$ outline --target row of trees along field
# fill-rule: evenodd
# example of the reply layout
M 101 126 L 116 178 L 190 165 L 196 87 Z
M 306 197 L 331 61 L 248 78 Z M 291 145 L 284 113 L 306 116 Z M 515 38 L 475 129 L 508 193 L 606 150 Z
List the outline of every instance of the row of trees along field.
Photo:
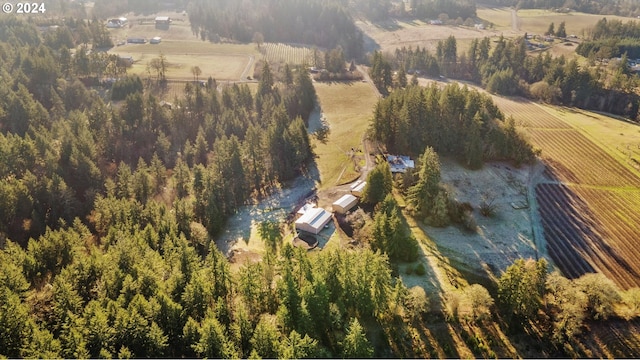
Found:
M 640 36 L 640 25 L 634 21 L 623 22 L 619 20 L 609 20 L 604 18 L 597 22 L 593 28 L 589 29 L 586 40 L 580 43 L 576 49 L 577 53 L 587 58 L 609 59 L 615 57 L 620 57 L 625 54 L 632 59 L 640 58 L 640 42 L 638 39 Z
M 409 16 L 421 19 L 436 19 L 442 14 L 446 14 L 450 19 L 463 18 L 461 19 L 474 18 L 476 15 L 476 5 L 475 1 L 469 0 L 412 0 L 408 2 L 408 10 L 404 1 L 400 3 L 388 0 L 355 0 L 353 4 L 356 10 L 364 15 L 369 19 L 373 21 L 385 20 L 394 15 L 399 16 Z M 398 7 L 401 7 L 401 11 L 398 11 Z
M 564 11 L 566 9 L 592 14 L 611 15 L 630 16 L 634 17 L 640 14 L 640 5 L 634 0 L 485 0 L 482 4 L 490 5 L 515 7 L 519 9 L 560 9 Z
M 193 30 L 204 39 L 212 40 L 219 37 L 223 37 L 243 42 L 252 42 L 258 32 L 264 41 L 271 42 L 302 43 L 332 49 L 340 46 L 344 51 L 347 58 L 358 58 L 363 55 L 363 39 L 362 34 L 356 27 L 346 8 L 340 6 L 335 2 L 324 0 L 305 1 L 301 0 L 255 0 L 239 2 L 231 0 L 215 1 L 196 0 L 191 2 L 188 9 L 190 19 Z
M 551 103 L 607 112 L 625 116 L 634 119 L 638 119 L 640 97 L 635 92 L 638 82 L 638 77 L 632 74 L 625 60 L 608 67 L 598 64 L 592 66 L 580 65 L 576 59 L 568 60 L 563 56 L 553 57 L 547 53 L 531 56 L 527 55 L 527 46 L 524 38 L 506 39 L 503 36 L 492 42 L 489 38 L 473 39 L 466 52 L 458 55 L 456 38 L 452 36 L 438 43 L 435 56 L 424 49 L 401 48 L 390 54 L 373 53 L 371 75 L 373 81 L 384 95 L 391 88 L 407 81 L 398 78 L 410 71 L 419 70 L 430 76 L 434 76 L 437 70 L 447 76 L 471 81 L 481 84 L 490 92 L 505 95 L 519 95 Z M 398 75 L 395 82 L 391 72 L 398 69 Z M 407 69 L 406 66 L 417 67 Z

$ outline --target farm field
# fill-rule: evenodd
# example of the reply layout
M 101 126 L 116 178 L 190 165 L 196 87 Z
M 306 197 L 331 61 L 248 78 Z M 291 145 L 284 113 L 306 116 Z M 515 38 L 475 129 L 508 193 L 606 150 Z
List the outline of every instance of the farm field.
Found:
M 546 111 L 582 132 L 587 137 L 593 141 L 602 145 L 610 154 L 634 169 L 640 171 L 640 126 L 621 119 L 617 119 L 601 114 L 578 109 L 557 107 L 543 107 Z
M 614 191 L 597 189 L 580 186 L 572 186 L 544 183 L 537 186 L 536 191 L 542 223 L 550 254 L 555 262 L 568 277 L 575 278 L 585 273 L 597 271 L 606 275 L 624 288 L 636 287 L 640 285 L 640 254 L 636 251 L 638 235 L 640 231 L 640 190 L 630 191 Z
M 393 51 L 397 48 L 406 47 L 425 47 L 430 51 L 435 52 L 438 41 L 446 38 L 451 35 L 456 37 L 458 51 L 466 50 L 472 39 L 479 38 L 497 36 L 504 33 L 504 36 L 515 36 L 517 33 L 510 30 L 506 31 L 492 30 L 488 29 L 484 30 L 461 26 L 431 25 L 421 21 L 413 21 L 409 22 L 396 20 L 377 23 L 373 23 L 366 21 L 358 20 L 355 23 L 366 35 L 375 41 L 376 47 L 383 51 Z
M 563 20 L 566 24 L 566 30 L 567 34 L 574 34 L 580 36 L 582 35 L 582 30 L 593 26 L 605 16 L 601 15 L 589 14 L 577 12 L 566 13 L 560 13 L 547 10 L 537 9 L 522 9 L 517 11 L 520 25 L 520 30 L 530 33 L 539 34 L 543 34 L 548 28 L 550 23 L 554 22 L 556 28 Z M 616 19 L 625 22 L 635 19 L 626 17 L 607 15 L 606 19 Z
M 375 104 L 378 98 L 374 90 L 369 83 L 358 82 L 322 83 L 316 82 L 315 87 L 322 112 L 329 128 L 329 132 L 325 142 L 317 139 L 312 140 L 318 168 L 320 172 L 320 189 L 326 188 L 345 183 L 355 180 L 359 175 L 354 166 L 354 162 L 350 156 L 351 149 L 362 149 L 362 138 L 369 124 Z
M 517 126 L 529 128 L 562 129 L 571 129 L 571 126 L 554 116 L 545 112 L 543 109 L 536 104 L 523 98 L 506 98 L 495 96 L 493 98 L 496 103 L 505 114 L 506 116 L 513 115 Z
M 528 129 L 527 131 L 533 144 L 543 150 L 542 157 L 548 164 L 553 177 L 563 182 L 584 185 L 640 188 L 640 179 L 626 167 L 621 164 L 614 158 L 576 130 L 557 130 Z
M 640 178 L 635 171 L 620 161 L 605 144 L 595 140 L 577 126 L 583 118 L 591 122 L 591 131 L 604 123 L 613 123 L 612 127 L 618 129 L 617 120 L 604 117 L 599 118 L 576 112 L 571 113 L 572 122 L 566 122 L 551 110 L 555 108 L 534 104 L 527 101 L 495 98 L 505 115 L 513 115 L 517 123 L 529 137 L 534 146 L 541 149 L 547 177 L 536 188 L 536 196 L 541 223 L 549 254 L 559 268 L 569 277 L 578 277 L 584 273 L 598 271 L 608 276 L 624 289 L 640 285 L 640 261 L 635 250 L 640 234 L 640 219 L 637 215 L 640 208 Z M 593 125 L 594 118 L 598 120 L 599 125 Z
M 280 43 L 266 43 L 261 46 L 260 52 L 262 53 L 264 59 L 270 63 L 278 63 L 301 64 L 306 63 L 312 66 L 313 54 L 313 50 L 308 46 L 284 44 Z
M 151 60 L 163 54 L 168 64 L 166 74 L 167 78 L 173 80 L 193 80 L 192 67 L 197 65 L 203 73 L 198 77 L 205 80 L 210 76 L 219 80 L 239 80 L 247 66 L 252 64 L 250 47 L 246 45 L 215 44 L 203 43 L 195 41 L 172 41 L 168 40 L 158 44 L 129 44 L 114 48 L 109 52 L 124 56 L 132 56 L 135 64 L 128 70 L 132 74 L 154 77 L 153 69 L 150 75 L 147 66 Z
M 485 21 L 493 24 L 495 30 L 512 30 L 512 18 L 511 9 L 506 7 L 484 7 L 478 5 L 476 13 L 478 18 Z

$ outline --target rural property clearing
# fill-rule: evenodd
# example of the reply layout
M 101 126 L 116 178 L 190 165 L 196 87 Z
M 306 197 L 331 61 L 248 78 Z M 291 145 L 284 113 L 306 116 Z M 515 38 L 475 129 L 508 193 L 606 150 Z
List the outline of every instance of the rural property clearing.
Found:
M 315 85 L 321 112 L 328 126 L 328 134 L 324 140 L 315 138 L 312 142 L 321 180 L 319 188 L 324 189 L 353 181 L 359 177 L 360 173 L 356 169 L 354 161 L 355 155 L 363 150 L 363 138 L 372 117 L 374 107 L 378 98 L 376 93 L 369 83 L 363 82 L 340 82 L 324 83 L 316 82 Z
M 558 267 L 569 277 L 576 277 L 589 272 L 602 272 L 624 289 L 640 285 L 640 254 L 636 251 L 640 237 L 640 181 L 637 171 L 622 161 L 608 141 L 617 138 L 610 133 L 602 139 L 596 138 L 598 128 L 618 128 L 620 121 L 602 116 L 592 116 L 587 112 L 574 112 L 570 114 L 572 123 L 555 114 L 564 110 L 536 104 L 521 99 L 494 98 L 506 115 L 512 115 L 530 138 L 532 144 L 542 150 L 542 158 L 547 168 L 546 175 L 537 186 L 535 192 L 548 252 Z M 639 140 L 637 128 L 626 128 L 628 137 Z M 581 123 L 580 116 L 589 125 L 575 126 L 572 122 Z M 594 118 L 600 121 L 594 124 Z M 560 124 L 568 124 L 569 128 Z

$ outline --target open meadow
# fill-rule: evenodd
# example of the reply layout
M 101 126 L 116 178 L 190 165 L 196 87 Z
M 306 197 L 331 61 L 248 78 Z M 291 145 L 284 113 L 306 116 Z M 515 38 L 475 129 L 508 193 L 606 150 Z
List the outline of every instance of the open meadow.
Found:
M 397 48 L 406 47 L 425 47 L 434 54 L 438 41 L 445 39 L 451 35 L 455 36 L 458 43 L 458 51 L 464 49 L 466 52 L 467 45 L 472 39 L 479 38 L 497 36 L 503 34 L 506 36 L 513 36 L 516 34 L 510 30 L 506 31 L 492 30 L 491 29 L 479 30 L 472 27 L 440 25 L 431 25 L 422 21 L 417 20 L 411 21 L 391 20 L 383 22 L 374 23 L 367 21 L 357 20 L 356 24 L 364 33 L 367 37 L 371 38 L 382 51 L 393 51 Z
M 361 82 L 338 82 L 324 83 L 316 82 L 315 86 L 321 111 L 328 126 L 328 134 L 324 140 L 316 138 L 312 142 L 320 175 L 321 182 L 319 186 L 321 189 L 353 181 L 361 175 L 356 170 L 353 158 L 357 152 L 362 150 L 362 141 L 369 124 L 375 104 L 378 98 L 376 93 L 369 83 Z
M 166 77 L 170 80 L 188 81 L 194 79 L 191 69 L 197 65 L 201 70 L 200 79 L 206 79 L 212 77 L 218 80 L 230 80 L 237 81 L 253 73 L 255 59 L 262 56 L 254 44 L 243 44 L 213 43 L 201 40 L 192 32 L 188 20 L 177 14 L 163 14 L 171 16 L 174 20 L 171 25 L 166 28 L 159 28 L 153 25 L 153 17 L 138 18 L 134 17 L 129 19 L 129 26 L 109 30 L 115 44 L 125 42 L 127 38 L 143 38 L 147 40 L 157 36 L 163 38 L 160 44 L 126 44 L 114 47 L 109 52 L 125 57 L 133 57 L 134 65 L 129 69 L 129 73 L 145 77 L 156 78 L 153 70 L 149 71 L 148 65 L 151 60 L 159 57 L 161 53 L 166 58 L 167 64 Z
M 546 166 L 544 177 L 535 189 L 541 223 L 550 256 L 566 276 L 575 278 L 590 272 L 602 272 L 624 289 L 640 285 L 640 255 L 636 250 L 640 236 L 640 219 L 637 215 L 640 209 L 640 178 L 637 171 L 616 154 L 618 146 L 614 145 L 617 138 L 626 137 L 639 140 L 637 127 L 601 115 L 597 117 L 588 112 L 572 112 L 563 116 L 555 115 L 566 110 L 535 104 L 522 99 L 494 98 L 506 115 L 513 115 L 517 123 L 529 137 L 533 145 L 542 150 L 542 159 Z M 617 136 L 609 130 L 607 136 L 599 137 L 600 129 L 616 129 L 620 131 Z
M 594 26 L 597 22 L 603 18 L 620 20 L 624 22 L 633 21 L 633 18 L 609 15 L 599 15 L 576 12 L 565 13 L 561 13 L 548 10 L 536 9 L 522 9 L 517 11 L 519 22 L 520 30 L 533 34 L 544 34 L 552 21 L 556 29 L 560 23 L 564 21 L 566 25 L 566 34 L 574 34 L 582 37 L 582 31 Z

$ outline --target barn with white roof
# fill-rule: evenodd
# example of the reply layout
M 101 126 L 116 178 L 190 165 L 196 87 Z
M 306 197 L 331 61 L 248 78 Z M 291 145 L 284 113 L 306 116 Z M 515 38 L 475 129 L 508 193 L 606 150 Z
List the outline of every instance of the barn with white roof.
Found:
M 295 225 L 296 229 L 304 231 L 315 234 L 318 234 L 323 228 L 331 219 L 332 214 L 321 208 L 311 208 L 307 209 L 303 215 L 295 221 Z

